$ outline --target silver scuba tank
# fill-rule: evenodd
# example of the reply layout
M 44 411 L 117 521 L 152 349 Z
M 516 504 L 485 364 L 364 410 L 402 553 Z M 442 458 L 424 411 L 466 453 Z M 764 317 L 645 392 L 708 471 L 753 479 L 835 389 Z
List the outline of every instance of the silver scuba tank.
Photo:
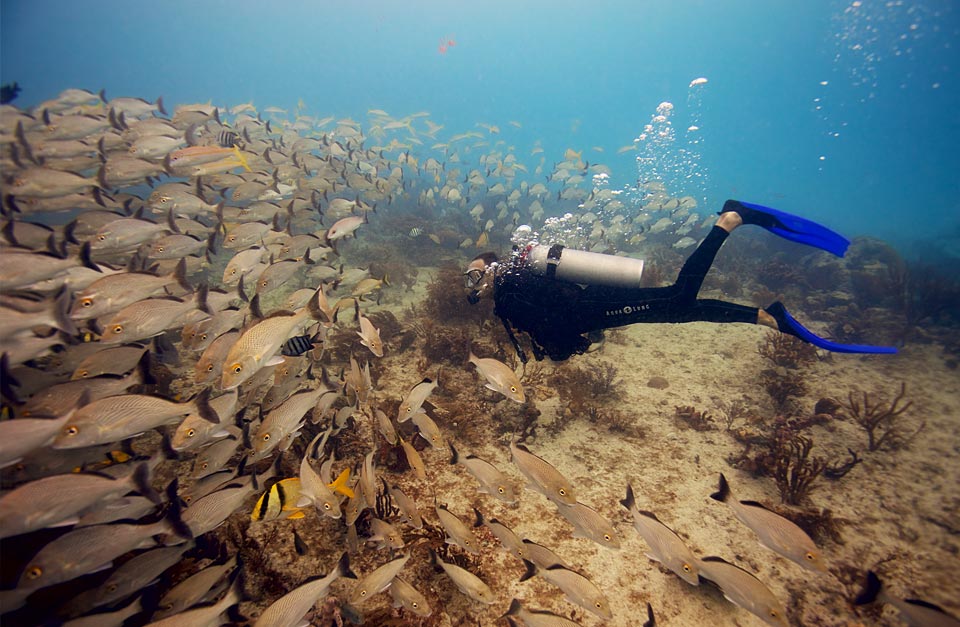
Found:
M 628 288 L 639 288 L 644 264 L 643 260 L 627 257 L 617 256 L 565 248 L 561 245 L 536 245 L 531 247 L 527 254 L 527 262 L 534 273 L 543 276 L 550 276 L 560 280 L 581 284 Z

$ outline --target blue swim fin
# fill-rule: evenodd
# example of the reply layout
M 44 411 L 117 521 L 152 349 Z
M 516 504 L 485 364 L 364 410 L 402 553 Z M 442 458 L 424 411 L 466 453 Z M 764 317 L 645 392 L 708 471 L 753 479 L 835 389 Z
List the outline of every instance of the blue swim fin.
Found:
M 845 237 L 821 225 L 801 217 L 760 205 L 734 200 L 727 200 L 719 213 L 731 211 L 738 213 L 745 224 L 757 225 L 785 239 L 822 249 L 843 258 L 850 243 Z
M 824 350 L 841 353 L 894 354 L 898 352 L 896 348 L 883 346 L 841 344 L 827 340 L 816 335 L 804 327 L 789 314 L 782 303 L 778 301 L 765 309 L 777 322 L 780 332 L 795 336 Z

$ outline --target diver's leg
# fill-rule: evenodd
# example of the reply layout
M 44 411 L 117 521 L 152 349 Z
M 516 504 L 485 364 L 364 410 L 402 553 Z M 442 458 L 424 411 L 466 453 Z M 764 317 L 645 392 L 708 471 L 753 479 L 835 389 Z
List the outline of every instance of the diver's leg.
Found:
M 675 284 L 678 289 L 680 301 L 685 304 L 692 303 L 696 298 L 704 279 L 712 264 L 717 253 L 729 234 L 743 222 L 740 216 L 734 212 L 725 212 L 718 218 L 717 222 L 705 238 L 687 260 L 681 270 Z

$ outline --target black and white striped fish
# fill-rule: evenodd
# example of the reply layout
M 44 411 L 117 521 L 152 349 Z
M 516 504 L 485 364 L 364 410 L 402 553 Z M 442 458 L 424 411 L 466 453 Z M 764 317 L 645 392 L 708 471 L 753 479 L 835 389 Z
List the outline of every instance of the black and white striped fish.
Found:
M 314 348 L 314 336 L 307 335 L 293 337 L 287 340 L 281 347 L 281 354 L 285 356 L 301 356 Z

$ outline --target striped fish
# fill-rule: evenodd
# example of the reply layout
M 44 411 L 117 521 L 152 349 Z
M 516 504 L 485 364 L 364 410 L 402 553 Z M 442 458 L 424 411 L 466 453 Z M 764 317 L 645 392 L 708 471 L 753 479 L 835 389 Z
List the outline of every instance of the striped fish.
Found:
M 281 354 L 285 356 L 301 356 L 315 347 L 312 342 L 313 336 L 309 335 L 302 335 L 293 337 L 286 341 L 281 348 Z
M 419 227 L 413 227 L 409 232 L 409 237 L 414 238 L 418 237 L 424 233 L 423 229 Z

